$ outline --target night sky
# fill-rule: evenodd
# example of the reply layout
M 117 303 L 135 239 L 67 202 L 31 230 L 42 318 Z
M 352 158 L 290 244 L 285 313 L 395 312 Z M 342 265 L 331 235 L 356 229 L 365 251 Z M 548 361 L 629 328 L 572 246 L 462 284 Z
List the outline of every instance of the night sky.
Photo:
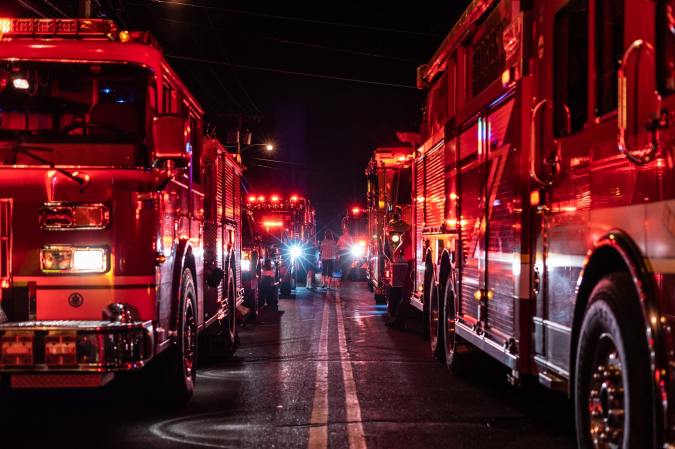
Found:
M 271 156 L 261 147 L 250 148 L 244 154 L 248 186 L 256 193 L 300 194 L 309 198 L 316 207 L 319 227 L 337 227 L 347 207 L 365 202 L 365 167 L 375 146 L 396 145 L 395 131 L 418 131 L 424 93 L 415 89 L 416 67 L 429 59 L 470 0 L 407 2 L 402 4 L 371 2 L 325 2 L 309 7 L 299 2 L 276 2 L 197 0 L 93 0 L 95 15 L 107 15 L 128 29 L 151 31 L 159 41 L 170 61 L 205 108 L 208 122 L 214 124 L 219 135 L 227 140 L 227 130 L 240 121 L 253 132 L 253 143 L 273 141 L 277 149 Z M 52 17 L 77 15 L 77 2 L 73 0 L 1 0 L 0 11 L 3 15 L 33 17 L 37 12 Z

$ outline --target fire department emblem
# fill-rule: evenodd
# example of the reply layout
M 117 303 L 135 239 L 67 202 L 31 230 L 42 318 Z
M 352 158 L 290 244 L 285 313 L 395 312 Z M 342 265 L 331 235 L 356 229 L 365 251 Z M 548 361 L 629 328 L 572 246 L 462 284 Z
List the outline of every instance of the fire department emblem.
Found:
M 83 296 L 79 293 L 73 293 L 69 296 L 68 300 L 69 304 L 73 307 L 79 307 L 83 304 L 84 300 Z

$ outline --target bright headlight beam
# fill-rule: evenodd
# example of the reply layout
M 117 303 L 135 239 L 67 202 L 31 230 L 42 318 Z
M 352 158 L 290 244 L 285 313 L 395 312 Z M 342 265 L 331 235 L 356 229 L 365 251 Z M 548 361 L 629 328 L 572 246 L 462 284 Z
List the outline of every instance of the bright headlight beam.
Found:
M 74 271 L 87 272 L 104 272 L 106 268 L 105 250 L 101 249 L 95 249 L 77 250 L 77 249 L 73 251 L 73 267 Z
M 241 270 L 244 271 L 250 271 L 251 265 L 251 261 L 248 259 L 242 259 L 241 262 Z
M 351 245 L 350 251 L 353 257 L 360 258 L 364 253 L 364 248 L 361 244 Z
M 290 258 L 295 259 L 299 258 L 302 254 L 302 248 L 298 245 L 291 245 L 289 249 Z

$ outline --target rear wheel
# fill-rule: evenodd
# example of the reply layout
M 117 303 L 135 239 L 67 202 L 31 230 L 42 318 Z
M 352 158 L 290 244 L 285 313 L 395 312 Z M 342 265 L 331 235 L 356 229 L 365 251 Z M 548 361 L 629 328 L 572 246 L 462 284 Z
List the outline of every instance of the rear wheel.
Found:
M 457 335 L 455 331 L 456 315 L 456 291 L 453 276 L 449 275 L 443 290 L 443 303 L 441 315 L 442 316 L 440 330 L 442 337 L 442 344 L 444 351 L 444 357 L 446 365 L 453 372 L 459 374 L 464 369 L 467 364 L 466 359 L 467 353 L 471 351 L 469 345 Z
M 436 283 L 432 281 L 428 295 L 429 299 L 428 328 L 429 338 L 432 355 L 439 360 L 444 361 L 445 352 L 443 348 L 443 340 L 441 330 L 443 304 L 440 297 L 439 287 Z
M 229 357 L 234 354 L 238 348 L 239 344 L 239 338 L 236 319 L 236 288 L 234 278 L 234 272 L 231 267 L 228 272 L 227 283 L 227 287 L 228 315 L 223 324 L 223 332 L 225 335 L 225 345 L 226 353 Z
M 602 279 L 594 289 L 582 322 L 577 349 L 574 394 L 575 415 L 578 446 L 583 449 L 594 448 L 640 448 L 653 447 L 652 434 L 652 387 L 650 379 L 650 360 L 639 301 L 631 277 L 625 273 L 615 273 Z

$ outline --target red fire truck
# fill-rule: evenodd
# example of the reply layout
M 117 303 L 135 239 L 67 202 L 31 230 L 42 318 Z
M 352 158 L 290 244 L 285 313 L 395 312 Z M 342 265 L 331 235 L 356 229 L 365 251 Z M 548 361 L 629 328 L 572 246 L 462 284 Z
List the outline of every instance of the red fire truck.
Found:
M 231 354 L 239 344 L 234 311 L 241 298 L 239 261 L 240 241 L 240 166 L 214 138 L 202 135 L 203 110 L 164 58 L 161 50 L 149 33 L 119 31 L 111 21 L 87 19 L 0 19 L 0 282 L 3 286 L 0 313 L 0 372 L 13 388 L 76 387 L 100 386 L 110 381 L 116 372 L 141 369 L 152 360 L 147 372 L 156 374 L 163 399 L 176 403 L 189 400 L 194 388 L 198 336 L 206 338 L 209 349 Z
M 315 211 L 308 199 L 295 195 L 284 198 L 276 193 L 269 196 L 250 194 L 247 198 L 247 206 L 251 211 L 257 226 L 262 234 L 262 241 L 266 251 L 265 257 L 271 257 L 275 262 L 275 270 L 277 274 L 280 293 L 287 296 L 292 294 L 296 287 L 297 279 L 306 279 L 305 265 L 310 255 L 308 254 L 316 245 Z
M 367 255 L 368 229 L 368 216 L 365 209 L 359 206 L 352 206 L 347 212 L 342 220 L 342 228 L 349 236 L 349 247 L 341 250 L 347 253 L 343 255 L 349 261 L 344 265 L 348 272 L 342 275 L 352 280 L 362 280 L 367 279 Z
M 465 349 L 480 349 L 510 368 L 513 380 L 531 374 L 546 386 L 568 392 L 574 403 L 579 447 L 675 447 L 675 368 L 675 174 L 673 165 L 675 134 L 671 109 L 675 111 L 675 2 L 663 0 L 474 0 L 429 62 L 418 71 L 420 84 L 429 91 L 421 145 L 414 158 L 415 210 L 413 217 L 416 287 L 410 303 L 428 312 L 432 351 L 451 368 L 466 362 Z
M 384 147 L 376 149 L 366 169 L 367 185 L 368 243 L 368 275 L 369 286 L 374 293 L 375 302 L 386 302 L 394 297 L 400 299 L 404 281 L 399 271 L 392 290 L 392 269 L 393 255 L 388 240 L 387 225 L 392 219 L 394 212 L 398 212 L 407 223 L 411 223 L 411 161 L 414 153 L 410 147 Z M 398 241 L 394 242 L 394 248 L 399 249 Z

